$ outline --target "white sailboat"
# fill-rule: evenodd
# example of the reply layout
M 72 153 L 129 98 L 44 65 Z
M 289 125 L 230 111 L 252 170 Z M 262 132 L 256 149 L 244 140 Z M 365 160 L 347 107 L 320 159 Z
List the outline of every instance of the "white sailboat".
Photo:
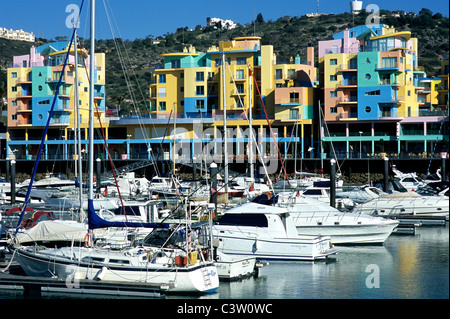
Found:
M 89 181 L 88 222 L 89 236 L 88 247 L 70 247 L 47 249 L 41 249 L 36 246 L 32 247 L 14 246 L 19 262 L 26 273 L 32 276 L 56 276 L 62 279 L 73 278 L 79 278 L 132 283 L 141 282 L 167 287 L 172 292 L 190 292 L 205 293 L 215 291 L 218 287 L 218 279 L 217 270 L 212 260 L 204 258 L 205 247 L 199 244 L 198 238 L 199 232 L 191 227 L 188 223 L 171 228 L 166 224 L 122 222 L 123 221 L 110 222 L 103 220 L 94 211 L 93 180 L 93 145 L 94 83 L 92 79 L 90 83 L 89 156 Z M 95 229 L 111 227 L 147 227 L 155 229 L 145 239 L 140 246 L 120 250 L 98 247 L 92 247 Z M 91 0 L 91 53 L 90 74 L 94 74 L 95 69 L 94 62 L 94 33 L 95 0 Z

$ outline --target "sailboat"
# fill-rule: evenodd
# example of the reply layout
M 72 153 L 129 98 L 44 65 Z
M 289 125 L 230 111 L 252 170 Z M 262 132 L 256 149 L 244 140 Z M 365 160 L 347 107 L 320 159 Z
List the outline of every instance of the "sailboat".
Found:
M 91 76 L 90 86 L 89 151 L 89 194 L 87 216 L 88 214 L 88 234 L 86 238 L 86 247 L 70 247 L 43 249 L 39 246 L 27 247 L 19 245 L 12 246 L 17 254 L 18 260 L 26 274 L 31 276 L 56 277 L 63 279 L 72 278 L 125 282 L 130 284 L 140 282 L 159 286 L 172 292 L 206 293 L 215 291 L 218 287 L 219 282 L 217 270 L 212 261 L 205 244 L 200 244 L 200 238 L 201 230 L 188 223 L 171 226 L 163 223 L 147 223 L 120 221 L 106 221 L 97 215 L 94 208 L 93 183 L 93 146 L 94 82 Z M 154 229 L 139 245 L 118 250 L 107 247 L 94 247 L 95 230 L 111 227 L 144 227 Z M 91 54 L 92 60 L 95 49 L 94 42 L 95 32 L 94 28 L 95 6 L 95 0 L 91 0 Z M 94 74 L 94 60 L 90 64 L 90 74 Z M 23 211 L 27 208 L 25 203 Z

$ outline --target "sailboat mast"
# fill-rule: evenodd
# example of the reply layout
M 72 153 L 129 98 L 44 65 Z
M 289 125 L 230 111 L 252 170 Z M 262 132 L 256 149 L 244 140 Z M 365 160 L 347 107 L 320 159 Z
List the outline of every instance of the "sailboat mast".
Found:
M 95 54 L 94 56 L 95 48 L 95 0 L 91 0 L 90 33 L 90 79 L 89 102 L 89 149 L 88 153 L 89 163 L 89 199 L 93 201 L 93 179 L 94 151 L 94 147 L 93 143 L 94 139 L 94 94 L 95 72 Z
M 80 132 L 79 103 L 79 94 L 78 85 L 79 81 L 78 68 L 78 56 L 77 37 L 77 33 L 76 26 L 75 24 L 74 37 L 74 54 L 75 64 L 74 62 L 75 70 L 74 103 L 75 109 L 75 130 L 74 134 L 76 142 L 75 149 L 77 150 L 73 153 L 77 154 L 75 157 L 77 161 L 75 164 L 76 169 L 78 167 L 78 175 L 80 187 L 79 188 L 80 215 L 80 220 L 83 221 L 84 219 L 84 215 L 82 212 L 82 189 L 83 191 L 82 182 L 82 172 L 81 149 L 81 136 Z
M 252 71 L 249 67 L 249 82 L 248 80 L 249 86 L 249 128 L 248 155 L 248 159 L 250 164 L 249 166 L 250 172 L 250 176 L 252 183 L 254 180 L 254 176 L 253 147 L 253 136 L 252 115 L 252 82 L 251 78 L 252 74 Z
M 224 121 L 223 119 L 224 127 L 224 169 L 225 189 L 225 193 L 229 194 L 228 193 L 228 157 L 227 144 L 228 140 L 227 127 L 226 103 L 226 87 L 225 66 L 225 55 L 223 50 L 222 53 L 222 80 L 223 90 L 222 88 L 223 96 L 223 105 Z M 224 50 L 224 48 L 221 49 Z

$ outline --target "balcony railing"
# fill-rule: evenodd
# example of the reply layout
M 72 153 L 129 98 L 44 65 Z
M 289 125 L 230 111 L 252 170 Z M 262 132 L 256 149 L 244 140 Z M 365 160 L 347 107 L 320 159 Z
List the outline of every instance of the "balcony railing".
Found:
M 359 83 L 358 82 L 357 80 L 346 80 L 344 81 L 340 81 L 339 84 L 340 87 L 349 86 L 355 86 Z

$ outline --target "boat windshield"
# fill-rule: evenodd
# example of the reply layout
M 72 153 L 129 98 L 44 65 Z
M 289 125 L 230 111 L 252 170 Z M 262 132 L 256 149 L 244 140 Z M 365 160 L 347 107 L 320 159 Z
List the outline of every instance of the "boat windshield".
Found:
M 145 246 L 157 247 L 176 248 L 181 248 L 185 240 L 179 233 L 171 229 L 155 229 L 143 240 L 142 245 Z

